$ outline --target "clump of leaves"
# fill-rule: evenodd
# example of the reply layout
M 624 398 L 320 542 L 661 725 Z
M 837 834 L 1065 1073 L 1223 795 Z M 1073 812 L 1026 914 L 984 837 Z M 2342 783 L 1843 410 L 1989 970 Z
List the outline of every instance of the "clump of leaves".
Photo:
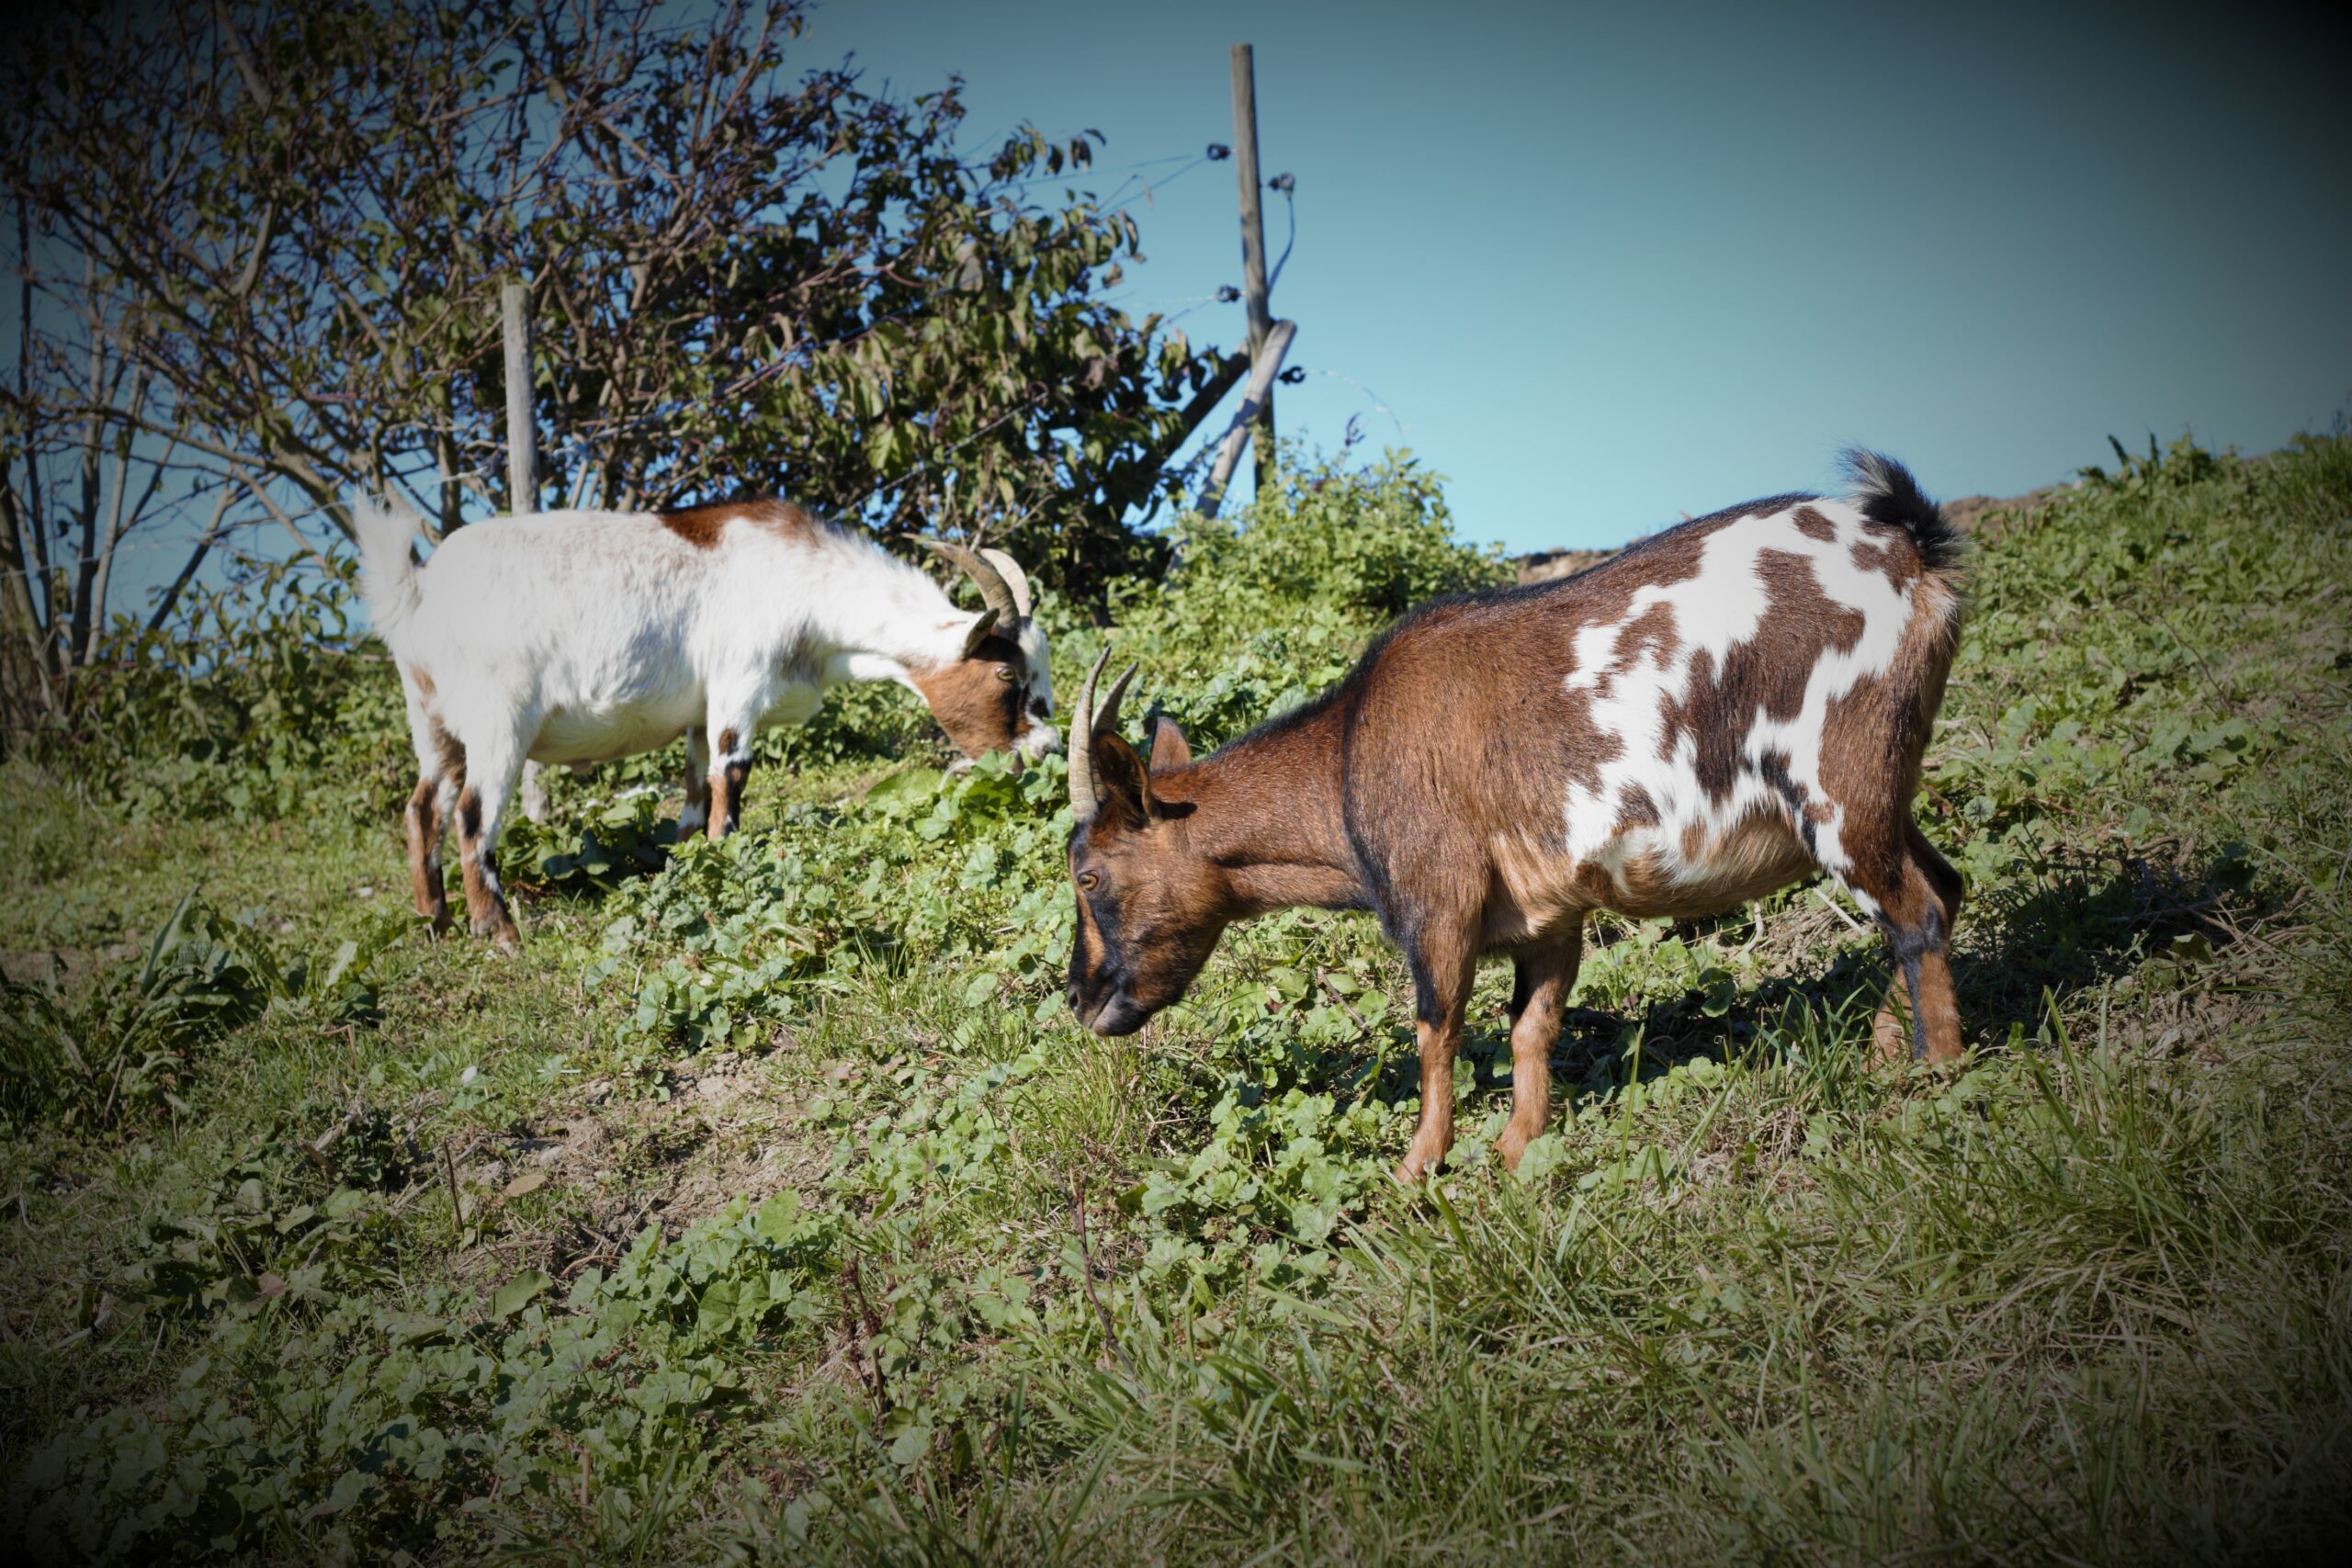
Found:
M 4 983 L 8 1006 L 0 1011 L 0 1112 L 18 1121 L 51 1113 L 107 1124 L 129 1112 L 161 1106 L 187 1110 L 175 1089 L 190 1051 L 276 1009 L 334 1025 L 373 1021 L 377 1010 L 373 962 L 407 931 L 408 921 L 387 913 L 324 954 L 282 952 L 255 928 L 226 919 L 190 890 L 153 939 L 140 970 L 107 977 L 78 1000 L 15 982 Z
M 639 786 L 611 801 L 558 825 L 545 826 L 519 818 L 503 830 L 500 850 L 501 874 L 512 885 L 583 891 L 610 891 L 628 879 L 662 870 L 678 839 L 676 819 L 660 817 L 661 793 L 649 786 Z

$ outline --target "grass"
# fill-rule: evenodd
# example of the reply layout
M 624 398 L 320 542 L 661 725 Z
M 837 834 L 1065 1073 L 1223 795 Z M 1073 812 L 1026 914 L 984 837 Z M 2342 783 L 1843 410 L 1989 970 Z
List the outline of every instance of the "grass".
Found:
M 2352 1519 L 2352 1095 L 2346 1070 L 2347 899 L 2352 443 L 2336 436 L 2250 463 L 2178 446 L 1984 524 L 1973 615 L 1919 813 L 1972 880 L 1954 960 L 1973 1056 L 1958 1071 L 1867 1065 L 1883 953 L 1815 888 L 1697 925 L 1607 925 L 1554 1065 L 1564 1111 L 1515 1179 L 1481 1157 L 1508 1100 L 1500 965 L 1487 971 L 1457 1089 L 1464 1158 L 1424 1193 L 1386 1182 L 1415 1115 L 1402 968 L 1363 918 L 1295 912 L 1234 932 L 1190 1001 L 1131 1041 L 1096 1041 L 1068 1021 L 1055 972 L 1068 947 L 1053 768 L 945 778 L 858 752 L 759 774 L 747 832 L 629 876 L 628 851 L 662 860 L 648 804 L 566 782 L 552 829 L 517 839 L 510 867 L 544 863 L 517 960 L 409 932 L 390 814 L 356 789 L 293 813 L 123 811 L 64 764 L 9 763 L 0 945 L 19 979 L 0 1041 L 3 1460 L 12 1517 L 43 1558 L 795 1562 L 2262 1561 L 2312 1554 Z M 1304 493 L 1216 547 L 1221 587 L 1148 592 L 1123 613 L 1159 699 L 1214 740 L 1341 659 L 1380 616 L 1328 582 L 1486 568 L 1431 544 L 1429 493 Z M 184 895 L 200 885 L 213 935 L 156 942 Z M 1322 565 L 1250 577 L 1250 548 Z M 1094 634 L 1068 627 L 1057 653 L 1080 664 Z

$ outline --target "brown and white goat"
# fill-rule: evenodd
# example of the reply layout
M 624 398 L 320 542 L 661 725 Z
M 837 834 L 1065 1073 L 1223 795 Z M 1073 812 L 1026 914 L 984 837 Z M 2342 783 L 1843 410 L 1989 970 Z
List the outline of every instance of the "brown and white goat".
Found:
M 1579 963 L 1585 916 L 1599 908 L 1639 918 L 1711 914 L 1826 870 L 1883 926 L 1900 969 L 1909 1018 L 1883 1010 L 1876 1030 L 1884 1046 L 1940 1061 L 1962 1049 L 1947 948 L 1962 883 L 1912 822 L 1910 806 L 1958 637 L 1960 538 L 1900 464 L 1857 452 L 1851 499 L 1779 495 L 1681 525 L 1569 579 L 1438 601 L 1392 626 L 1334 691 L 1196 761 L 1173 723 L 1159 721 L 1148 765 L 1114 729 L 1124 674 L 1096 715 L 1090 674 L 1070 731 L 1074 830 L 1067 851 L 1079 916 L 1068 994 L 1078 1018 L 1100 1034 L 1127 1034 L 1182 995 L 1229 922 L 1292 905 L 1369 908 L 1406 954 L 1415 984 L 1422 1089 L 1419 1127 L 1397 1174 L 1409 1181 L 1435 1166 L 1452 1145 L 1453 1063 L 1477 957 L 1497 951 L 1512 956 L 1513 1110 L 1498 1148 L 1511 1165 L 1549 1121 L 1549 1058 Z
M 420 569 L 411 556 L 416 515 L 389 505 L 354 508 L 368 604 L 401 674 L 420 774 L 404 822 L 416 905 L 438 931 L 449 921 L 438 846 L 452 820 L 458 829 L 470 928 L 511 949 L 520 940 L 497 883 L 492 852 L 524 760 L 583 765 L 640 752 L 688 736 L 687 803 L 680 829 L 719 837 L 736 826 L 756 730 L 809 718 L 830 685 L 851 680 L 896 680 L 921 694 L 954 745 L 969 757 L 1005 749 L 1032 755 L 1057 749 L 1045 633 L 1032 619 L 1029 586 L 1018 565 L 1001 552 L 925 541 L 975 581 L 987 607 L 978 615 L 958 608 L 926 573 L 860 535 L 824 525 L 789 503 L 764 501 L 662 513 L 560 513 L 482 522 L 449 536 Z

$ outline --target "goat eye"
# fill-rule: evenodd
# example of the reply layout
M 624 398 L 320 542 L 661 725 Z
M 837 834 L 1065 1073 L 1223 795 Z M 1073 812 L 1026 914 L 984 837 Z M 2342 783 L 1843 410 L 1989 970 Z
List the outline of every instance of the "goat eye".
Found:
M 996 671 L 996 679 L 1004 682 L 1011 682 L 1016 678 L 1011 667 L 1000 666 Z
M 1096 873 L 1088 872 L 1080 874 L 1078 879 L 1079 886 L 1084 890 L 1092 891 L 1099 887 L 1100 879 Z

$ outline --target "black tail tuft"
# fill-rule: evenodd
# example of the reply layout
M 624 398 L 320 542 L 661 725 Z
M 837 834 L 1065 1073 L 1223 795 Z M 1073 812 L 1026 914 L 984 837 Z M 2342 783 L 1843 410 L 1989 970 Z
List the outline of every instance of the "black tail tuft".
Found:
M 1958 564 L 1964 539 L 1939 507 L 1920 490 L 1914 477 L 1904 465 L 1883 455 L 1855 447 L 1843 454 L 1844 466 L 1855 483 L 1854 502 L 1871 523 L 1904 528 L 1911 536 L 1928 572 L 1944 572 Z

